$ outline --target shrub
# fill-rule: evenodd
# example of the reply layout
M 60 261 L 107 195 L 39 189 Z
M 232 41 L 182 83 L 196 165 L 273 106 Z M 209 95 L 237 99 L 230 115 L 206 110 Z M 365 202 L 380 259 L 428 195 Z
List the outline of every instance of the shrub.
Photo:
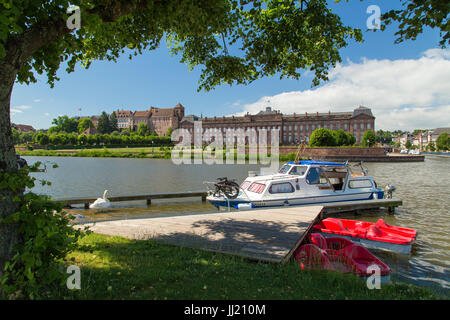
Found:
M 0 287 L 5 295 L 33 299 L 43 297 L 50 286 L 59 285 L 64 285 L 67 275 L 61 267 L 61 261 L 69 251 L 75 248 L 77 241 L 82 232 L 73 228 L 69 224 L 73 217 L 62 211 L 61 205 L 53 202 L 46 196 L 37 195 L 31 192 L 15 197 L 14 201 L 20 203 L 20 210 L 0 220 L 0 223 L 18 224 L 21 242 L 15 246 L 12 258 L 6 262 L 3 275 L 0 279 Z M 35 178 L 30 177 L 29 172 L 37 172 L 41 164 L 38 162 L 30 168 L 25 167 L 14 173 L 0 173 L 0 189 L 8 188 L 16 193 L 27 188 L 32 188 L 35 184 Z M 41 181 L 42 184 L 50 184 L 49 182 Z
M 313 131 L 310 138 L 310 143 L 309 143 L 311 147 L 337 146 L 337 144 L 335 136 L 332 130 L 323 128 L 320 128 Z

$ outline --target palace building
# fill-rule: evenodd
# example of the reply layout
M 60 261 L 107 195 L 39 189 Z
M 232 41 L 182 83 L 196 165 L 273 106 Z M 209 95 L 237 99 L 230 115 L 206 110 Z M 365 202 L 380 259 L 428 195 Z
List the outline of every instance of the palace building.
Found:
M 119 129 L 132 129 L 137 130 L 140 123 L 144 123 L 148 125 L 151 132 L 155 131 L 158 135 L 163 136 L 168 132 L 169 128 L 176 129 L 184 116 L 184 108 L 180 103 L 172 108 L 159 108 L 151 107 L 147 110 L 141 111 L 119 110 L 115 111 L 116 116 Z
M 375 131 L 375 118 L 369 108 L 361 106 L 350 112 L 304 113 L 282 114 L 279 110 L 274 110 L 270 107 L 254 115 L 248 113 L 243 116 L 237 116 L 204 118 L 200 118 L 194 115 L 185 116 L 180 122 L 178 127 L 185 129 L 190 133 L 192 142 L 194 141 L 194 134 L 200 134 L 199 127 L 194 127 L 195 121 L 201 121 L 201 126 L 202 134 L 212 136 L 216 133 L 221 133 L 225 144 L 229 141 L 225 139 L 234 139 L 235 143 L 239 137 L 227 136 L 227 132 L 231 132 L 239 129 L 243 132 L 247 131 L 246 144 L 258 143 L 254 136 L 250 137 L 247 132 L 260 132 L 260 130 L 267 130 L 267 143 L 270 144 L 271 140 L 270 132 L 274 129 L 279 130 L 279 141 L 281 145 L 295 145 L 304 140 L 308 142 L 311 134 L 315 129 L 322 128 L 334 130 L 342 129 L 355 135 L 357 142 L 361 142 L 362 137 L 365 131 L 370 130 Z

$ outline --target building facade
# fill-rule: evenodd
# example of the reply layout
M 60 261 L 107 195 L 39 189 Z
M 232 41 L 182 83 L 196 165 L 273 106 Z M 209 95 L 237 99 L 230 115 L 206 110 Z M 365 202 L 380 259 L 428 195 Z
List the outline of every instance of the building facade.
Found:
M 252 132 L 256 133 L 266 129 L 267 135 L 267 143 L 270 144 L 272 140 L 271 133 L 272 130 L 278 130 L 279 137 L 278 138 L 281 145 L 295 145 L 305 140 L 308 142 L 310 136 L 313 131 L 319 128 L 324 128 L 334 130 L 342 129 L 355 135 L 357 142 L 361 142 L 362 137 L 365 131 L 370 130 L 375 131 L 375 118 L 369 108 L 361 106 L 351 112 L 323 113 L 309 113 L 299 114 L 295 113 L 286 115 L 276 110 L 272 110 L 269 106 L 265 110 L 253 115 L 247 114 L 243 116 L 220 117 L 206 118 L 199 118 L 193 115 L 184 117 L 181 121 L 179 127 L 185 129 L 190 133 L 192 143 L 194 140 L 194 134 L 199 134 L 201 129 L 203 134 L 209 140 L 208 135 L 212 137 L 217 133 L 221 133 L 225 144 L 228 142 L 244 141 L 239 139 L 245 139 L 246 144 L 257 143 L 257 139 L 254 134 L 247 134 Z M 227 135 L 227 133 L 236 132 L 237 129 L 242 129 L 240 134 L 238 130 L 238 136 Z M 195 121 L 201 121 L 201 128 L 194 126 Z
M 184 108 L 180 103 L 172 108 L 159 108 L 151 107 L 150 109 L 142 111 L 119 110 L 115 111 L 119 129 L 132 129 L 136 130 L 142 122 L 149 126 L 151 132 L 155 132 L 159 135 L 163 136 L 168 132 L 169 128 L 176 129 L 184 116 Z

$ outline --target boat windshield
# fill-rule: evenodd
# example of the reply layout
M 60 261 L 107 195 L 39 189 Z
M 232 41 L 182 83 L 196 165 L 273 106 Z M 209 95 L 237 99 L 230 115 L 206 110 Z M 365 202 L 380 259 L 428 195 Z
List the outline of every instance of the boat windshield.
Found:
M 306 172 L 307 170 L 307 166 L 293 166 L 292 170 L 288 173 L 291 175 L 296 175 L 303 176 Z
M 282 165 L 284 166 L 280 168 L 279 173 L 284 174 L 285 174 L 290 170 L 291 166 L 286 164 L 284 165 Z

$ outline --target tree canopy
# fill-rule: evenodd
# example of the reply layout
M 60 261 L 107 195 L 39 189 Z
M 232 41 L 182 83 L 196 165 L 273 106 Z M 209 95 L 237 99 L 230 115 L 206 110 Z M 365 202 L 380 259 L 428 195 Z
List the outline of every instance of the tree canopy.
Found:
M 361 31 L 344 25 L 339 16 L 331 12 L 325 0 L 294 1 L 262 0 L 206 0 L 192 1 L 174 0 L 166 1 L 130 0 L 110 1 L 102 0 L 92 1 L 83 0 L 76 2 L 80 9 L 82 27 L 74 31 L 67 28 L 66 21 L 70 15 L 65 12 L 72 2 L 64 0 L 42 4 L 40 0 L 18 0 L 13 2 L 4 0 L 1 5 L 0 20 L 0 59 L 10 59 L 14 50 L 20 45 L 23 52 L 19 59 L 20 65 L 17 80 L 25 83 L 36 82 L 35 73 L 47 75 L 50 86 L 57 80 L 56 72 L 62 62 L 67 61 L 67 71 L 72 73 L 78 61 L 87 67 L 96 59 L 115 60 L 128 49 L 132 51 L 130 57 L 158 47 L 164 38 L 170 43 L 172 52 L 181 55 L 181 61 L 192 67 L 203 65 L 200 88 L 208 90 L 222 83 L 246 84 L 263 76 L 279 73 L 281 77 L 300 78 L 300 69 L 309 69 L 315 73 L 314 85 L 327 78 L 328 69 L 341 60 L 338 50 L 347 45 L 348 39 L 362 40 Z
M 70 118 L 66 115 L 62 116 L 58 116 L 57 118 L 53 119 L 52 124 L 56 125 L 52 131 L 57 132 L 65 132 L 67 133 L 78 132 L 78 122 L 75 118 Z

